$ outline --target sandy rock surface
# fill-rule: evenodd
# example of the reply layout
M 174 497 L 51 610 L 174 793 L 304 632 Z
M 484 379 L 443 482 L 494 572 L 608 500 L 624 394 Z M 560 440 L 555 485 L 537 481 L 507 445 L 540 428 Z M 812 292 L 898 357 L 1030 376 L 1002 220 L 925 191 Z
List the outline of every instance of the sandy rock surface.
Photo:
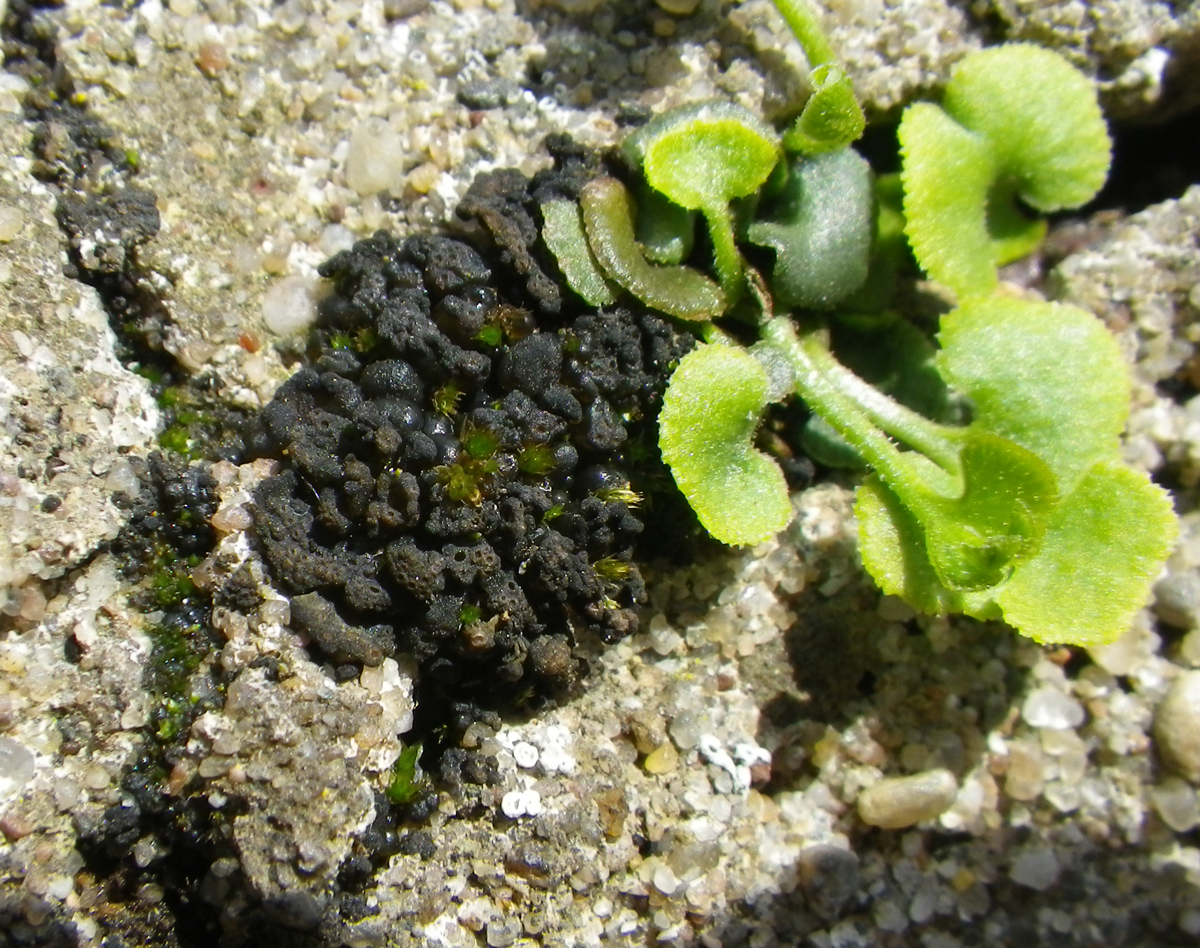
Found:
M 257 555 L 248 504 L 271 464 L 180 463 L 172 481 L 197 499 L 213 544 L 184 572 L 214 604 L 203 624 L 155 606 L 153 580 L 128 578 L 121 528 L 169 509 L 145 477 L 163 411 L 116 330 L 131 322 L 153 357 L 247 411 L 262 406 L 297 363 L 296 337 L 323 291 L 315 266 L 381 226 L 403 233 L 456 224 L 452 209 L 478 170 L 545 167 L 544 135 L 563 130 L 591 146 L 614 143 L 627 121 L 671 105 L 724 94 L 778 117 L 803 95 L 798 53 L 768 2 L 551 3 L 150 0 L 129 8 L 79 0 L 30 12 L 0 3 L 10 54 L 0 84 L 0 736 L 0 944 L 173 946 L 275 942 L 292 945 L 1124 945 L 1186 944 L 1200 936 L 1194 678 L 1200 671 L 1200 367 L 1200 188 L 1128 216 L 1111 211 L 1054 232 L 1046 293 L 1093 309 L 1121 339 L 1137 379 L 1126 454 L 1176 491 L 1184 532 L 1151 604 L 1118 643 L 1089 651 L 1041 648 L 998 625 L 920 616 L 876 591 L 857 560 L 851 485 L 826 483 L 793 498 L 798 516 L 778 540 L 678 571 L 655 571 L 640 634 L 591 655 L 592 673 L 576 699 L 524 719 L 475 724 L 438 773 L 440 792 L 406 809 L 383 796 L 413 720 L 413 670 L 402 658 L 347 674 L 314 660 Z M 881 117 L 940 84 L 956 59 L 1000 35 L 1057 46 L 1101 80 L 1105 104 L 1117 118 L 1161 118 L 1196 101 L 1200 26 L 1194 4 L 878 1 L 830 3 L 826 26 L 870 114 Z M 55 72 L 72 78 L 54 113 L 27 115 L 20 104 Z M 103 122 L 104 134 L 79 132 L 67 115 Z

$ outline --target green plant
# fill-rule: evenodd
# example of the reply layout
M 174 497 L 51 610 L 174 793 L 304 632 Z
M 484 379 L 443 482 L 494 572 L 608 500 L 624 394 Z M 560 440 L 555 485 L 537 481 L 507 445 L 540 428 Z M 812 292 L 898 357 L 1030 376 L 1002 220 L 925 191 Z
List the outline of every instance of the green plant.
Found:
M 389 774 L 385 794 L 392 804 L 403 805 L 413 802 L 425 789 L 425 778 L 419 763 L 419 759 L 423 748 L 420 743 L 409 745 L 401 745 L 401 750 Z
M 970 55 L 954 71 L 941 106 L 920 102 L 906 109 L 899 130 L 903 166 L 899 175 L 878 178 L 848 145 L 863 129 L 862 110 L 804 0 L 776 0 L 809 57 L 813 94 L 795 123 L 781 135 L 752 113 L 729 102 L 704 103 L 667 112 L 630 136 L 622 150 L 637 174 L 631 185 L 603 176 L 584 187 L 579 208 L 564 200 L 547 209 L 544 236 L 571 286 L 592 305 L 610 304 L 622 290 L 691 325 L 704 342 L 680 362 L 666 393 L 659 421 L 661 451 L 679 487 L 713 537 L 734 545 L 758 542 L 784 527 L 792 515 L 784 478 L 776 462 L 754 444 L 760 418 L 768 405 L 797 394 L 814 414 L 801 439 L 819 455 L 869 467 L 855 503 L 864 565 L 883 589 L 928 612 L 1003 619 L 1036 640 L 1089 644 L 1110 641 L 1124 631 L 1172 545 L 1177 527 L 1168 495 L 1121 460 L 1119 440 L 1130 402 L 1128 371 L 1113 338 L 1093 315 L 1073 307 L 1004 295 L 997 268 L 1036 247 L 1046 223 L 1028 213 L 1080 206 L 1094 195 L 1106 178 L 1111 146 L 1092 84 L 1057 54 L 1026 44 L 1003 46 Z M 889 309 L 892 286 L 910 251 L 922 270 L 956 294 L 959 306 L 941 319 L 937 349 L 916 327 Z M 715 282 L 706 275 L 693 232 L 698 213 L 705 223 Z M 720 323 L 730 319 L 756 327 L 759 340 L 744 349 Z

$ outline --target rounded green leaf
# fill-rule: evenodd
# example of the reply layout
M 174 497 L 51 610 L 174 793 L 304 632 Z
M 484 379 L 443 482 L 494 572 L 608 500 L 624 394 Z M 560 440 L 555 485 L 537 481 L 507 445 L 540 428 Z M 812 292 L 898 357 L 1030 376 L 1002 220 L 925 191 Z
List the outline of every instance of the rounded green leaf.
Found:
M 872 173 L 866 161 L 852 149 L 847 148 L 791 162 L 789 180 L 775 199 L 766 220 L 755 221 L 746 229 L 749 242 L 775 249 L 776 259 L 771 282 L 776 304 L 783 309 L 797 306 L 830 309 L 861 287 L 867 276 L 874 228 L 874 197 Z
M 1034 454 L 1008 440 L 983 431 L 969 429 L 961 452 L 962 492 L 954 498 L 923 492 L 909 484 L 907 491 L 893 485 L 925 531 L 927 555 L 941 583 L 951 590 L 967 592 L 988 589 L 1004 581 L 1019 563 L 1036 553 L 1057 498 L 1055 480 L 1048 466 Z
M 934 615 L 962 611 L 962 595 L 948 589 L 940 582 L 926 551 L 924 534 L 913 515 L 877 475 L 869 475 L 856 491 L 855 514 L 858 526 L 859 551 L 864 567 L 883 592 L 897 597 L 920 611 Z
M 710 211 L 727 205 L 732 199 L 755 193 L 768 178 L 780 155 L 778 134 L 760 117 L 729 100 L 713 100 L 673 110 L 654 119 L 627 139 L 626 150 L 642 168 L 648 184 L 684 208 Z
M 730 546 L 762 542 L 784 528 L 791 519 L 792 509 L 782 471 L 774 461 L 753 447 L 752 440 L 768 398 L 768 378 L 765 369 L 743 349 L 724 345 L 701 345 L 682 359 L 668 385 L 659 419 L 659 442 L 663 457 L 679 487 L 710 534 Z
M 1050 466 L 1063 494 L 1069 493 L 1083 473 L 1099 460 L 1119 457 L 1119 439 L 1128 414 L 1131 386 L 1127 365 L 1113 336 L 1093 314 L 1071 306 L 996 296 L 969 301 L 942 318 L 939 339 L 942 349 L 936 358 L 939 371 L 949 384 L 973 401 L 974 424 L 1031 450 Z
M 1091 468 L 1055 511 L 1044 536 L 1039 554 L 1019 566 L 994 597 L 1006 620 L 1024 634 L 1042 642 L 1093 646 L 1112 642 L 1128 630 L 1134 614 L 1148 600 L 1150 589 L 1174 543 L 1178 529 L 1170 498 L 1144 474 L 1116 461 L 1105 461 Z
M 915 103 L 905 110 L 898 131 L 903 160 L 902 179 L 904 194 L 905 229 L 917 261 L 931 278 L 949 286 L 962 298 L 990 293 L 997 285 L 998 253 L 989 230 L 987 210 L 990 189 L 995 179 L 995 167 L 987 141 L 962 127 L 938 107 L 928 103 Z
M 963 126 L 987 138 L 1000 176 L 1014 179 L 1019 196 L 1031 206 L 1044 212 L 1080 206 L 1090 200 L 1104 184 L 1111 159 L 1111 143 L 1093 83 L 1059 54 L 1033 44 L 1007 44 L 972 53 L 959 62 L 947 86 L 943 101 L 944 110 Z

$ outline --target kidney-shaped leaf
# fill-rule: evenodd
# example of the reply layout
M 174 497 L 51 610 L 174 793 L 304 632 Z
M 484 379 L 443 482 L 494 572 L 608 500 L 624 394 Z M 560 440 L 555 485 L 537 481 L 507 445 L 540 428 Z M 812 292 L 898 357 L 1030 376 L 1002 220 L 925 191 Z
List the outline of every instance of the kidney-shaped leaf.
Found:
M 998 283 L 996 268 L 999 256 L 990 232 L 987 215 L 989 190 L 995 179 L 995 169 L 987 141 L 961 126 L 935 105 L 915 102 L 904 111 L 898 132 L 903 158 L 902 177 L 907 235 L 918 263 L 932 278 L 952 288 L 962 298 L 990 293 Z
M 920 488 L 920 484 L 893 485 L 925 531 L 927 555 L 941 583 L 949 589 L 967 592 L 993 587 L 1007 579 L 1015 566 L 1036 552 L 1057 498 L 1054 478 L 1049 468 L 1034 454 L 1008 440 L 983 431 L 968 429 L 960 456 L 962 487 L 960 495 L 948 498 Z
M 1112 642 L 1126 632 L 1135 612 L 1145 604 L 1151 587 L 1173 545 L 1178 528 L 1169 496 L 1142 473 L 1116 461 L 1105 461 L 1090 469 L 1054 512 L 1037 555 L 1021 564 L 994 597 L 1006 620 L 1023 633 L 1041 642 L 1094 646 Z
M 1115 339 L 1096 316 L 1071 306 L 995 296 L 969 301 L 943 318 L 938 338 L 943 348 L 936 358 L 938 369 L 949 384 L 972 399 L 975 423 L 1034 452 L 1051 467 L 1063 495 L 1072 491 L 1077 480 L 1097 461 L 1119 456 L 1119 437 L 1127 418 L 1130 395 L 1129 372 Z
M 874 225 L 874 198 L 872 176 L 868 163 L 852 149 L 847 148 L 791 162 L 789 180 L 769 211 L 769 219 L 753 222 L 746 231 L 749 241 L 775 250 L 776 258 L 772 281 L 776 304 L 783 308 L 798 306 L 830 309 L 861 287 L 867 276 Z
M 732 199 L 749 195 L 757 191 L 768 178 L 779 157 L 780 145 L 777 134 L 762 118 L 731 101 L 714 100 L 672 110 L 649 122 L 626 140 L 625 150 L 642 169 L 648 183 L 683 208 L 709 210 L 725 207 Z
M 1103 185 L 1110 165 L 1111 143 L 1093 83 L 1059 54 L 1038 46 L 1018 42 L 971 53 L 959 63 L 946 87 L 943 107 L 957 122 L 989 139 L 999 175 L 1015 180 L 1017 192 L 1031 206 L 1045 212 L 1080 206 L 1090 200 Z
M 659 418 L 660 448 L 677 484 L 709 533 L 726 544 L 739 545 L 759 543 L 786 527 L 793 512 L 782 472 L 774 461 L 753 447 L 752 441 L 762 411 L 768 401 L 768 378 L 765 369 L 747 351 L 727 345 L 702 345 L 684 357 L 670 380 Z

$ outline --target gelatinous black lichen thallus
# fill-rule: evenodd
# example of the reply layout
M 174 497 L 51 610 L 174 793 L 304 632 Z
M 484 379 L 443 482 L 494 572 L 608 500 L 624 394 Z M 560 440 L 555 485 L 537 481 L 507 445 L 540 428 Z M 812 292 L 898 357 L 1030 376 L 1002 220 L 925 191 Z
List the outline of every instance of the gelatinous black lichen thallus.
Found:
M 382 232 L 331 259 L 320 270 L 332 286 L 310 341 L 307 362 L 280 389 L 261 417 L 256 450 L 285 460 L 280 473 L 264 482 L 256 494 L 256 520 L 266 561 L 292 599 L 293 619 L 335 664 L 377 663 L 390 654 L 412 654 L 420 664 L 423 694 L 431 687 L 468 710 L 523 696 L 561 693 L 581 672 L 577 638 L 585 629 L 612 642 L 634 631 L 645 585 L 631 554 L 644 528 L 639 505 L 647 478 L 662 475 L 653 426 L 669 373 L 691 346 L 690 338 L 637 304 L 598 311 L 537 290 L 549 285 L 533 271 L 556 272 L 537 242 L 535 190 L 547 184 L 502 175 L 478 180 L 463 208 L 476 208 L 488 244 L 482 251 L 453 236 L 416 236 L 400 241 Z

